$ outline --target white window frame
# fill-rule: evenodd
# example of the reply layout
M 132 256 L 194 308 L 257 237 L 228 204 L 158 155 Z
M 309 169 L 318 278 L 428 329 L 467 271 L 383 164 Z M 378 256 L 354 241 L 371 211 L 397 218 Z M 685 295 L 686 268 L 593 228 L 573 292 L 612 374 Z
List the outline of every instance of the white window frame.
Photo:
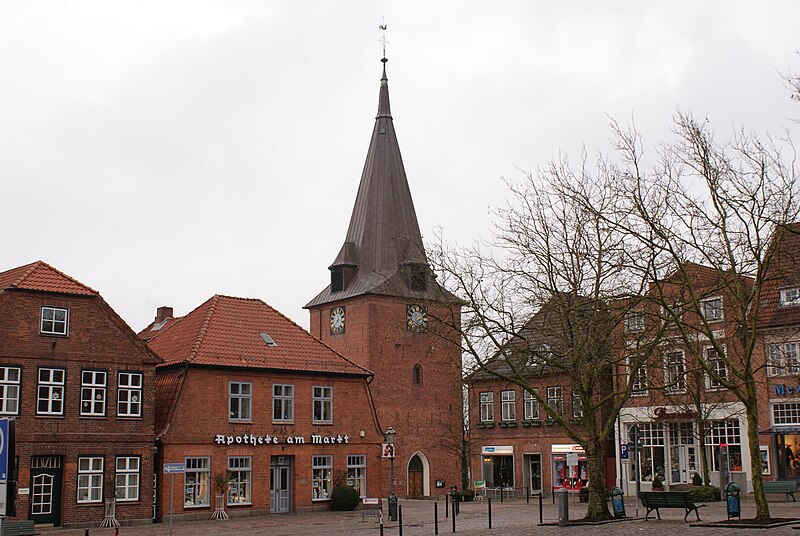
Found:
M 229 422 L 252 422 L 252 383 L 248 382 L 230 381 L 228 397 L 229 399 Z
M 641 311 L 630 311 L 625 315 L 624 328 L 627 333 L 639 333 L 644 331 L 645 327 L 645 322 L 644 313 Z
M 11 366 L 0 366 L 0 415 L 19 415 L 20 407 L 20 392 L 22 371 L 21 367 Z
M 45 335 L 68 336 L 69 330 L 69 309 L 64 307 L 42 306 L 40 320 L 40 333 Z M 63 319 L 59 317 L 58 313 L 63 313 Z
M 315 423 L 333 423 L 333 386 L 312 386 L 312 400 L 313 410 L 312 421 Z
M 501 420 L 506 422 L 516 421 L 516 392 L 513 390 L 501 390 Z
M 273 422 L 294 422 L 294 384 L 273 384 L 273 403 L 272 418 Z
M 185 457 L 184 486 L 184 509 L 193 508 L 210 507 L 211 466 L 211 457 Z M 191 501 L 186 500 L 187 497 L 191 497 Z M 192 482 L 188 481 L 193 478 Z
M 668 393 L 684 393 L 686 390 L 686 369 L 685 352 L 682 350 L 667 351 L 664 355 L 664 362 L 665 384 L 673 384 L 666 386 L 664 390 Z M 680 355 L 680 361 L 673 361 L 670 357 Z
M 50 367 L 40 367 L 37 372 L 37 396 L 36 415 L 42 415 L 63 416 L 65 403 L 64 401 L 65 395 L 66 370 L 62 368 Z M 47 410 L 41 410 L 41 403 L 47 401 Z M 54 405 L 59 404 L 60 410 L 53 410 Z M 60 380 L 55 379 L 56 373 L 60 374 Z M 43 373 L 47 373 L 47 377 L 43 379 Z M 46 397 L 41 396 L 46 394 Z
M 524 402 L 523 406 L 524 420 L 539 420 L 539 405 L 538 401 L 530 391 L 526 390 L 524 392 Z M 538 394 L 537 388 L 532 390 Z
M 789 288 L 780 289 L 780 306 L 785 307 L 800 306 L 800 287 L 793 287 Z
M 347 484 L 357 490 L 362 498 L 367 496 L 366 475 L 366 470 L 367 466 L 366 459 L 366 455 L 347 455 Z
M 789 341 L 785 342 L 770 344 L 767 347 L 767 358 L 768 362 L 767 371 L 769 376 L 792 375 L 796 375 L 800 374 L 800 342 L 796 341 Z
M 646 364 L 642 364 L 635 371 L 629 363 L 627 367 L 629 376 L 633 376 L 631 383 L 631 396 L 647 396 L 649 392 L 648 370 Z
M 79 413 L 81 417 L 106 417 L 107 371 L 94 369 L 81 369 L 81 391 L 80 408 Z
M 332 455 L 314 455 L 312 458 L 312 501 L 325 501 L 329 500 L 333 489 L 332 485 L 333 465 L 333 459 Z
M 722 297 L 721 296 L 705 299 L 701 301 L 701 309 L 703 317 L 707 322 L 716 322 L 724 320 L 724 306 Z M 708 307 L 716 302 L 719 302 L 719 307 L 713 306 L 713 310 Z M 714 312 L 713 316 L 709 315 L 709 312 Z
M 490 392 L 480 392 L 479 396 L 480 414 L 480 422 L 494 422 L 493 401 L 493 392 L 489 391 Z
M 727 364 L 724 357 L 718 356 L 714 346 L 705 346 L 703 349 L 703 357 L 705 360 L 708 367 L 717 372 L 717 374 L 724 378 L 728 378 Z M 725 388 L 721 383 L 716 381 L 708 374 L 706 374 L 706 387 L 710 390 L 720 390 Z M 714 356 L 709 355 L 713 352 Z M 723 346 L 723 353 L 725 350 Z
M 97 503 L 103 503 L 104 457 L 97 456 L 78 457 L 77 498 L 78 504 Z M 82 493 L 86 494 L 82 499 Z
M 228 458 L 228 471 L 229 477 L 227 497 L 226 501 L 228 505 L 252 505 L 252 456 L 232 456 Z
M 773 426 L 776 425 L 800 425 L 800 402 L 795 401 L 793 402 L 788 402 L 772 403 L 771 410 L 771 418 Z
M 551 408 L 553 412 L 562 417 L 564 414 L 564 410 L 563 387 L 559 386 L 549 386 L 547 389 L 547 406 Z
M 139 501 L 140 488 L 141 456 L 118 456 L 115 461 L 116 474 L 115 475 L 115 495 L 117 502 L 135 502 Z
M 572 417 L 578 419 L 583 417 L 583 403 L 578 393 L 573 389 L 571 398 L 572 408 Z
M 143 373 L 134 371 L 122 371 L 118 373 L 117 396 L 117 417 L 129 417 L 134 418 L 142 416 Z

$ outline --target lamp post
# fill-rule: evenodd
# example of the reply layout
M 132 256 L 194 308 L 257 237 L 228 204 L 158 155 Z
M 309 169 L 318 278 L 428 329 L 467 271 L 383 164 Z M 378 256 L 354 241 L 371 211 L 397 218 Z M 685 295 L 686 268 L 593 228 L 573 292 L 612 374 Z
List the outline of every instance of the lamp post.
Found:
M 388 501 L 389 503 L 389 517 L 390 521 L 397 521 L 398 502 L 395 492 L 394 466 L 395 450 L 395 444 L 397 433 L 391 426 L 385 431 L 385 438 L 389 447 L 390 469 L 390 493 Z

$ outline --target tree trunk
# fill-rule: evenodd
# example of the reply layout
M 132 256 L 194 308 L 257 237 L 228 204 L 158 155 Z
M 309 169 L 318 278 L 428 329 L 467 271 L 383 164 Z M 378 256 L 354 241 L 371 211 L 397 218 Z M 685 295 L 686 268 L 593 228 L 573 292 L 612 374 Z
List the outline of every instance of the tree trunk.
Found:
M 589 486 L 589 493 L 587 513 L 585 519 L 593 521 L 611 519 L 612 517 L 608 508 L 607 495 L 605 479 L 605 468 L 603 462 L 603 450 L 602 446 L 589 444 L 586 451 L 588 464 Z
M 748 443 L 750 451 L 751 471 L 754 498 L 756 505 L 756 514 L 755 519 L 760 520 L 767 520 L 771 518 L 768 505 L 763 487 L 761 460 L 759 445 L 758 416 L 758 405 L 756 393 L 756 385 L 754 381 L 750 381 L 746 386 L 748 397 L 751 400 L 746 404 L 747 432 Z

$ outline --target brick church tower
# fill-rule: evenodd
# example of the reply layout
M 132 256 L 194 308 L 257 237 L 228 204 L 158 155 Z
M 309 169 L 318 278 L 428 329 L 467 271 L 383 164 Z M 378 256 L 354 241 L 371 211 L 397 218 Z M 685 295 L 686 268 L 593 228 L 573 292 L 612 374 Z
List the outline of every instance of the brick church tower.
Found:
M 304 307 L 310 310 L 310 332 L 341 354 L 376 373 L 371 387 L 382 429 L 392 427 L 397 431 L 395 469 L 396 493 L 401 496 L 426 496 L 444 492 L 440 486 L 461 485 L 459 449 L 462 434 L 461 354 L 446 325 L 459 325 L 461 302 L 437 283 L 427 259 L 392 120 L 384 58 L 377 116 L 345 241 L 330 268 L 330 284 Z M 388 474 L 383 477 L 388 489 Z

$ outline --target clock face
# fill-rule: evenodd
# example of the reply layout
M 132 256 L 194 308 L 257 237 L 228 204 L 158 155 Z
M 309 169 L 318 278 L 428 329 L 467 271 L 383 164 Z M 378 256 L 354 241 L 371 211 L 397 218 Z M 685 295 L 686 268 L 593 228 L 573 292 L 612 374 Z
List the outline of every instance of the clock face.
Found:
M 331 309 L 330 318 L 330 330 L 331 334 L 340 334 L 344 332 L 345 326 L 345 310 L 343 306 L 339 306 Z
M 407 330 L 415 332 L 421 332 L 425 330 L 427 323 L 427 308 L 416 304 L 407 306 Z

